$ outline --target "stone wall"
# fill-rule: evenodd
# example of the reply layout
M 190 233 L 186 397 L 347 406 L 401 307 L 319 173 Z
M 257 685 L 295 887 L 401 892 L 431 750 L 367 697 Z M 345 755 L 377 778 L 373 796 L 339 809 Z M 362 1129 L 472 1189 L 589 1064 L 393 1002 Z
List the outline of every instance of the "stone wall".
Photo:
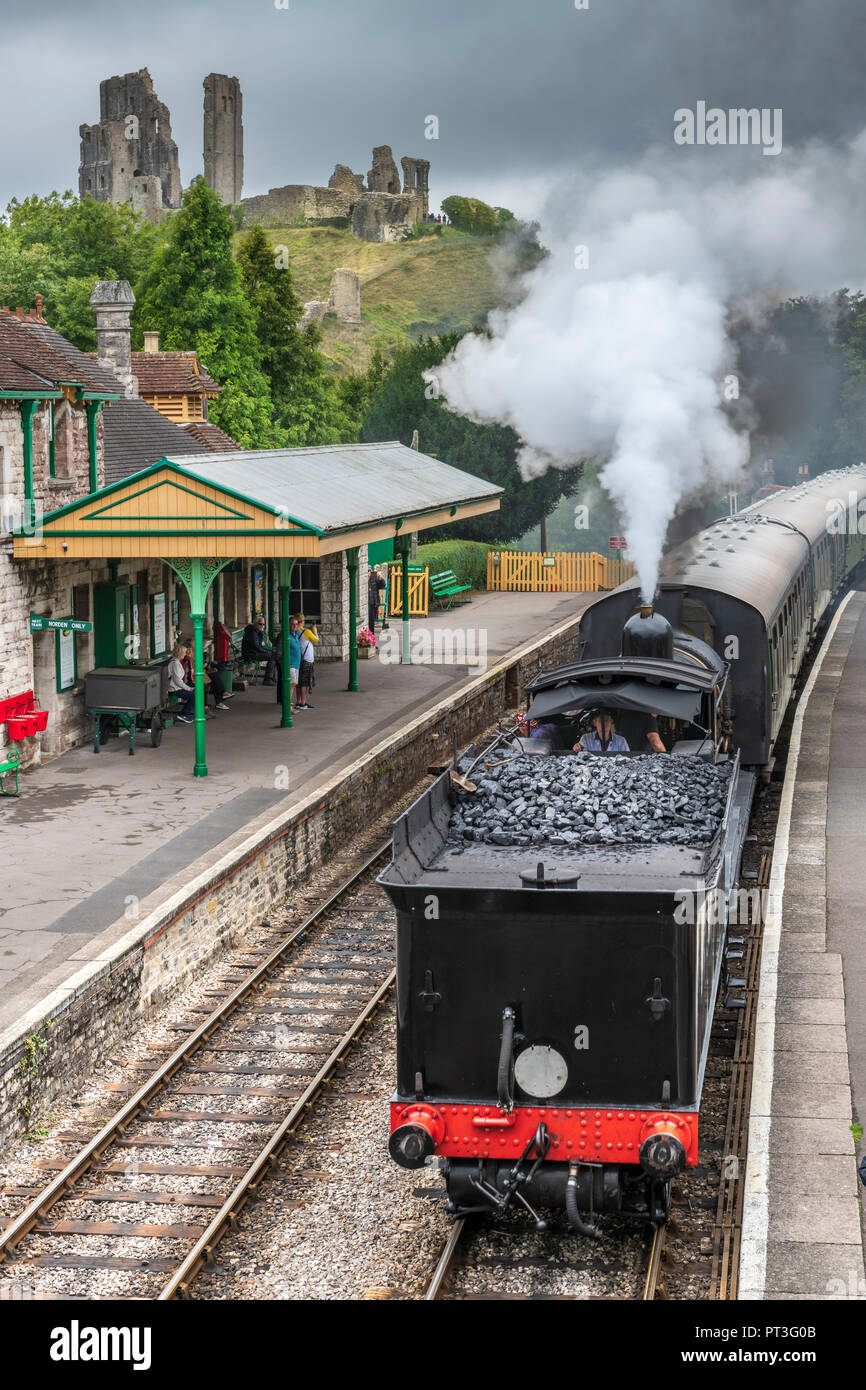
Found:
M 313 219 L 349 217 L 351 205 L 350 195 L 341 189 L 306 185 L 288 185 L 271 189 L 267 194 L 241 200 L 244 211 L 243 226 L 259 223 L 266 225 L 288 225 L 308 218 Z
M 131 931 L 121 922 L 113 945 L 0 1037 L 0 1143 L 22 1131 L 72 1092 L 149 1010 L 189 983 L 217 952 L 244 939 L 293 889 L 369 824 L 369 805 L 385 806 L 403 796 L 424 778 L 429 763 L 449 759 L 454 736 L 461 748 L 516 706 L 529 679 L 541 668 L 574 659 L 578 616 L 548 634 L 543 634 L 395 732 L 299 804 L 287 800 L 284 810 L 267 812 L 141 903 L 142 918 Z M 36 1076 L 20 1066 L 29 1039 L 37 1033 L 47 1042 Z
M 420 204 L 415 195 L 393 195 L 385 193 L 368 193 L 359 198 L 354 206 L 352 220 L 352 233 L 356 238 L 373 243 L 392 243 L 400 240 L 404 229 L 411 229 L 415 222 L 420 219 Z

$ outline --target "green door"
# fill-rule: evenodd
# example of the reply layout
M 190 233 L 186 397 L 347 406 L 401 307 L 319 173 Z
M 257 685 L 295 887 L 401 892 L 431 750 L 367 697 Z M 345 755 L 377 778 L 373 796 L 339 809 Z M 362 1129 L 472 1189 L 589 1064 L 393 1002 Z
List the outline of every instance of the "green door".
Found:
M 105 583 L 94 585 L 94 654 L 96 667 L 126 665 L 131 655 L 127 640 L 130 635 L 130 585 Z

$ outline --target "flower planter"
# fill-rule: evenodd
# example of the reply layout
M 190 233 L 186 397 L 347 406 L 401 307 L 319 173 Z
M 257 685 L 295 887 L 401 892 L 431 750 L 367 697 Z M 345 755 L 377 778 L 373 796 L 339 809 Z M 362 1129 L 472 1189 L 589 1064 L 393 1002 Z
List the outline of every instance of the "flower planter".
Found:
M 372 647 L 359 647 L 357 649 L 357 654 L 359 659 L 368 660 L 376 657 L 378 648 Z

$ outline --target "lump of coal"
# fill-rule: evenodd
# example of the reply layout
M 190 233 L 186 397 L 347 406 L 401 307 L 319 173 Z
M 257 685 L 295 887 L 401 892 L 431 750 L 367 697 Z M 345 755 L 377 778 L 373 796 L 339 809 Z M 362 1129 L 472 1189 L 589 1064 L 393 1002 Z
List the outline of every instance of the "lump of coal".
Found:
M 701 848 L 709 845 L 719 828 L 727 799 L 731 764 L 713 765 L 698 758 L 653 754 L 632 758 L 566 754 L 558 756 L 514 758 L 501 770 L 489 770 L 474 793 L 457 792 L 449 827 L 452 840 L 523 846 L 640 845 L 655 843 Z

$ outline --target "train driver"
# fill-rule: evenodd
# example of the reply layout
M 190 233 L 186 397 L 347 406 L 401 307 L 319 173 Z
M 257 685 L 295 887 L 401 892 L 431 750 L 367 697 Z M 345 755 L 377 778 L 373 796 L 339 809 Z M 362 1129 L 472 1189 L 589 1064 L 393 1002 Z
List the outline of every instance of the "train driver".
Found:
M 609 752 L 616 753 L 629 751 L 629 745 L 625 738 L 616 732 L 614 713 L 610 710 L 605 709 L 597 711 L 593 718 L 593 728 L 583 733 L 579 741 L 573 745 L 573 752 Z
M 657 716 L 653 714 L 622 710 L 619 717 L 619 729 L 628 742 L 631 749 L 636 752 L 654 752 L 663 753 L 667 751 L 658 731 Z

